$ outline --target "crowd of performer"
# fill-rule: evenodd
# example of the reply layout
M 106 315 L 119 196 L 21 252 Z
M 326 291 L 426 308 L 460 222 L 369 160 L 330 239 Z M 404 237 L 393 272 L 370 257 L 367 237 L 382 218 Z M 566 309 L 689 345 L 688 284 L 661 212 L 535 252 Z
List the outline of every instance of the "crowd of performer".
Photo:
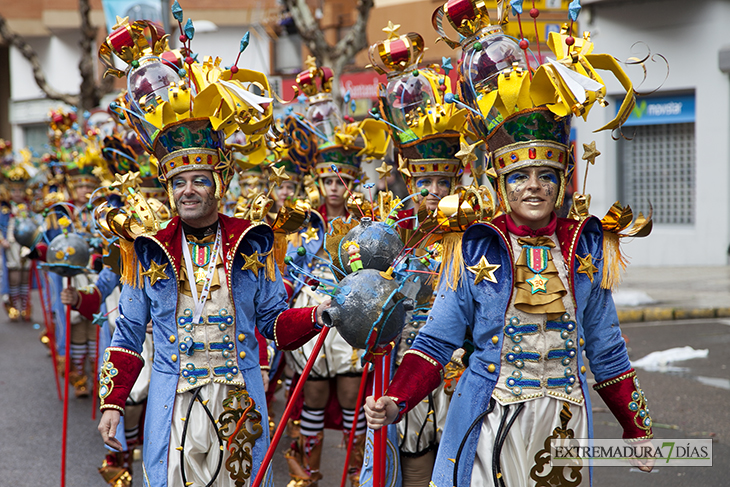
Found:
M 577 156 L 569 135 L 573 114 L 583 116 L 606 95 L 597 69 L 609 71 L 623 83 L 627 94 L 617 116 L 603 128 L 617 130 L 635 101 L 630 82 L 610 56 L 594 54 L 590 35 L 573 33 L 571 22 L 544 40 L 557 60 L 540 62 L 525 39 L 514 41 L 500 31 L 508 9 L 490 17 L 483 2 L 452 0 L 438 9 L 435 26 L 447 44 L 463 50 L 457 69 L 447 57 L 440 65 L 423 65 L 424 39 L 389 22 L 385 38 L 370 47 L 371 67 L 384 76 L 378 106 L 357 120 L 349 93 L 333 96 L 333 72 L 310 57 L 297 79 L 296 98 L 278 107 L 265 75 L 192 50 L 193 29 L 176 1 L 172 11 L 179 24 L 181 49 L 170 49 L 163 28 L 152 22 L 120 19 L 98 53 L 109 74 L 126 79 L 127 87 L 110 106 L 85 115 L 60 109 L 48 115 L 49 151 L 39 155 L 1 142 L 2 301 L 10 321 L 31 320 L 31 290 L 39 290 L 45 327 L 41 339 L 50 349 L 60 383 L 77 398 L 99 397 L 99 431 L 109 450 L 100 455 L 100 473 L 111 486 L 148 485 L 252 486 L 271 485 L 270 446 L 285 430 L 291 444 L 285 454 L 293 487 L 340 482 L 321 475 L 324 430 L 340 430 L 348 450 L 345 470 L 351 486 L 461 486 L 591 485 L 588 466 L 551 467 L 548 440 L 592 436 L 587 367 L 596 379 L 594 386 L 624 429 L 624 440 L 642 443 L 652 438 L 650 411 L 628 358 L 611 295 L 622 267 L 619 237 L 647 235 L 652 223 L 643 217 L 631 226 L 630 209 L 617 205 L 601 220 L 589 214 L 590 196 L 571 182 Z M 268 407 L 281 388 L 288 404 L 285 417 L 275 418 Z M 447 17 L 461 40 L 450 40 L 441 23 Z M 592 164 L 599 152 L 587 143 L 582 159 Z M 142 470 L 133 472 L 134 449 L 143 451 Z M 377 181 L 368 181 L 365 164 L 376 166 Z

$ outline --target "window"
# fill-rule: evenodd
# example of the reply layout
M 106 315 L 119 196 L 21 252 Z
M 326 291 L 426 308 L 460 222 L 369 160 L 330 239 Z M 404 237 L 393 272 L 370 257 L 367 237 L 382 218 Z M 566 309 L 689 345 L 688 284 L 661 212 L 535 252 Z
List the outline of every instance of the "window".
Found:
M 620 198 L 622 204 L 631 206 L 635 213 L 641 211 L 647 214 L 650 202 L 654 211 L 653 221 L 658 224 L 693 224 L 695 208 L 695 147 L 694 122 L 650 125 L 638 125 L 624 128 L 624 133 L 628 136 L 635 130 L 635 134 L 632 140 L 621 140 L 619 152 L 619 168 Z

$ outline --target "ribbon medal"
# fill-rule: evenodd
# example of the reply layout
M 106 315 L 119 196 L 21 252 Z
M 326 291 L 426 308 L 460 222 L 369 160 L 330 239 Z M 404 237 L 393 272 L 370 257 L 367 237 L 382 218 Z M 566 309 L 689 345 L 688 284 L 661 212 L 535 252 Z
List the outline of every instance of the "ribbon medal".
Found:
M 526 252 L 526 263 L 528 267 L 535 275 L 531 278 L 525 281 L 530 284 L 532 294 L 539 292 L 546 293 L 546 285 L 549 279 L 542 276 L 541 273 L 547 269 L 549 253 L 549 248 L 542 246 L 532 246 L 527 245 L 523 246 Z

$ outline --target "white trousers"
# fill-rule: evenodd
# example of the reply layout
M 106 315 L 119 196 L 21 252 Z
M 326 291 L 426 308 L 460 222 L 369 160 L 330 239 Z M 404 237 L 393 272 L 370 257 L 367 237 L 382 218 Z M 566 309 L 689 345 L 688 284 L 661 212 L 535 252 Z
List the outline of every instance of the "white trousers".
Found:
M 534 487 L 537 479 L 547 477 L 554 468 L 553 474 L 568 480 L 559 485 L 590 486 L 589 470 L 586 465 L 577 474 L 582 476 L 580 483 L 576 483 L 577 477 L 568 467 L 551 467 L 549 461 L 531 475 L 531 471 L 536 464 L 535 455 L 545 448 L 545 441 L 552 434 L 554 429 L 561 426 L 560 413 L 565 402 L 554 398 L 544 397 L 526 402 L 523 409 L 510 429 L 503 444 L 500 457 L 501 474 L 506 487 Z M 482 424 L 471 480 L 471 487 L 494 487 L 493 474 L 493 451 L 501 420 L 505 414 L 506 408 L 497 402 L 492 412 L 486 416 Z M 578 405 L 570 403 L 570 411 L 573 415 L 566 427 L 573 430 L 575 438 L 588 438 L 588 424 L 585 403 Z M 518 404 L 511 404 L 506 414 L 505 427 L 518 408 Z

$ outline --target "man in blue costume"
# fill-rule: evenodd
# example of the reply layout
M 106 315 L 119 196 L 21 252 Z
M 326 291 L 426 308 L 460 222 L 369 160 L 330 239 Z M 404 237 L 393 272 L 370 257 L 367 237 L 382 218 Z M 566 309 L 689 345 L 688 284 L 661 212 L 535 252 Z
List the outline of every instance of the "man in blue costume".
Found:
M 438 486 L 499 485 L 512 486 L 557 485 L 590 485 L 589 468 L 573 470 L 550 466 L 546 440 L 565 434 L 578 439 L 592 436 L 586 357 L 596 380 L 595 388 L 624 428 L 624 440 L 640 441 L 652 438 L 651 423 L 645 399 L 627 356 L 610 290 L 603 288 L 601 276 L 606 266 L 601 221 L 588 215 L 575 214 L 569 219 L 556 218 L 554 209 L 562 204 L 568 171 L 570 118 L 554 116 L 547 108 L 531 108 L 507 117 L 490 135 L 488 142 L 496 177 L 496 189 L 505 213 L 488 223 L 474 225 L 465 232 L 462 242 L 465 271 L 456 290 L 441 286 L 427 322 L 405 356 L 385 395 L 377 401 L 368 397 L 366 405 L 369 426 L 377 428 L 398 420 L 441 382 L 442 370 L 470 330 L 476 348 L 453 395 L 431 483 Z
M 266 407 L 258 359 L 258 344 L 254 331 L 257 326 L 264 336 L 274 339 L 280 348 L 293 348 L 311 338 L 317 331 L 316 322 L 326 304 L 314 308 L 288 310 L 285 290 L 278 272 L 273 279 L 266 270 L 265 256 L 271 249 L 274 234 L 269 227 L 227 217 L 218 213 L 218 202 L 223 191 L 220 177 L 210 166 L 190 165 L 166 174 L 179 215 L 155 235 L 136 238 L 134 248 L 141 270 L 138 283 L 125 284 L 120 299 L 117 329 L 105 357 L 100 388 L 102 416 L 99 429 L 106 443 L 115 448 L 121 447 L 114 436 L 126 396 L 142 365 L 140 354 L 147 324 L 151 320 L 156 349 L 148 401 L 144 451 L 144 477 L 147 485 L 175 485 L 183 481 L 206 484 L 218 476 L 217 485 L 233 485 L 235 477 L 255 475 L 268 443 L 268 428 L 261 427 Z M 223 461 L 231 476 L 220 473 Z

